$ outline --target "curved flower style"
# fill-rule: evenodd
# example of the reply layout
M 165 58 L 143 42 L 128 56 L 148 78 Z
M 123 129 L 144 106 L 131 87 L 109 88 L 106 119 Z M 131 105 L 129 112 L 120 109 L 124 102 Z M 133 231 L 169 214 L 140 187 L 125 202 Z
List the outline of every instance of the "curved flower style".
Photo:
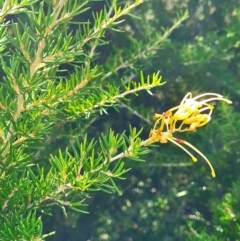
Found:
M 205 125 L 211 120 L 211 116 L 214 106 L 207 103 L 217 100 L 225 101 L 226 103 L 231 104 L 232 102 L 226 99 L 221 95 L 214 93 L 208 93 L 202 94 L 192 98 L 192 93 L 187 93 L 179 105 L 170 109 L 162 114 L 155 114 L 156 121 L 153 128 L 150 132 L 149 138 L 146 145 L 149 145 L 156 142 L 165 143 L 169 141 L 176 145 L 186 152 L 192 159 L 195 163 L 198 159 L 195 157 L 183 146 L 181 144 L 185 145 L 189 147 L 201 156 L 206 161 L 210 168 L 212 176 L 215 177 L 216 175 L 214 170 L 211 164 L 204 154 L 188 142 L 184 140 L 173 137 L 174 132 L 178 132 L 195 131 L 196 129 Z M 202 100 L 200 99 L 205 98 Z

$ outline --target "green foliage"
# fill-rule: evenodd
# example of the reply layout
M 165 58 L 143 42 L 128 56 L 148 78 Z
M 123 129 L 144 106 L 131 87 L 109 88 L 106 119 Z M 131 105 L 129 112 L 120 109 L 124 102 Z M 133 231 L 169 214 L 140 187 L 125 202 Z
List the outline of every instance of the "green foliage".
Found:
M 240 6 L 237 0 L 231 0 L 221 4 L 217 0 L 207 1 L 160 1 L 156 0 L 106 1 L 75 0 L 21 1 L 0 0 L 0 173 L 0 203 L 2 208 L 0 218 L 0 240 L 150 240 L 239 240 L 240 226 L 238 209 L 239 203 L 239 132 L 240 128 L 239 101 L 239 34 Z M 179 138 L 183 138 L 192 143 L 208 157 L 216 171 L 217 179 L 212 179 L 206 166 L 201 163 L 193 164 L 186 154 L 171 144 L 160 144 L 147 148 L 142 145 L 154 123 L 154 113 L 161 113 L 178 104 L 185 94 L 190 91 L 195 95 L 201 92 L 214 92 L 229 96 L 234 106 L 218 105 L 209 125 L 194 133 L 179 134 Z M 163 87 L 159 70 L 167 82 Z
M 107 133 L 94 133 L 90 130 L 91 124 L 111 107 L 116 108 L 119 103 L 126 101 L 127 96 L 145 90 L 151 94 L 150 89 L 162 85 L 159 73 L 146 77 L 141 73 L 138 81 L 133 81 L 129 78 L 124 80 L 110 75 L 121 69 L 119 61 L 122 57 L 122 53 L 117 51 L 113 55 L 116 61 L 111 66 L 112 59 L 103 67 L 99 61 L 99 49 L 108 43 L 105 36 L 107 30 L 118 31 L 117 28 L 132 11 L 144 1 L 138 0 L 121 6 L 117 1 L 105 6 L 99 11 L 93 11 L 91 1 L 69 1 L 65 0 L 57 1 L 5 1 L 1 0 L 0 5 L 0 34 L 1 68 L 0 113 L 1 117 L 0 130 L 1 145 L 0 149 L 1 171 L 1 222 L 0 240 L 43 240 L 54 232 L 43 235 L 41 216 L 45 214 L 51 214 L 52 206 L 58 206 L 67 217 L 67 210 L 87 213 L 85 200 L 90 197 L 90 192 L 102 190 L 109 193 L 114 190 L 121 193 L 115 183 L 115 179 L 123 179 L 124 175 L 130 168 L 125 168 L 123 158 L 139 161 L 139 156 L 147 153 L 147 149 L 143 147 L 140 137 L 142 130 L 138 131 L 130 126 L 128 134 L 115 132 L 110 129 Z M 187 17 L 187 12 L 174 23 L 173 27 L 164 33 L 162 41 Z M 124 66 L 136 63 L 125 61 Z M 135 59 L 139 58 L 147 51 L 142 49 L 142 53 Z M 86 19 L 86 13 L 93 15 Z M 158 44 L 151 47 L 152 51 Z

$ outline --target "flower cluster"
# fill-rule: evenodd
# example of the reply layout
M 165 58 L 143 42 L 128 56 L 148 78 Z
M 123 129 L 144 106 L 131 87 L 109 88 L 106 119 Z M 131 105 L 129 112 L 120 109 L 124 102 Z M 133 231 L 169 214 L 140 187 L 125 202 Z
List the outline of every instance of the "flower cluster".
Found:
M 179 105 L 170 109 L 162 114 L 155 114 L 156 121 L 153 128 L 150 132 L 150 135 L 146 145 L 149 145 L 156 142 L 165 143 L 169 141 L 176 145 L 186 152 L 192 159 L 195 163 L 198 159 L 192 155 L 183 145 L 185 145 L 189 147 L 205 159 L 209 166 L 210 167 L 212 176 L 215 177 L 216 175 L 214 170 L 211 164 L 204 154 L 188 142 L 184 140 L 173 137 L 174 132 L 178 132 L 195 131 L 196 129 L 205 125 L 211 120 L 211 116 L 214 106 L 208 103 L 210 102 L 218 100 L 224 101 L 229 104 L 233 103 L 226 99 L 221 95 L 214 93 L 208 93 L 202 94 L 192 98 L 192 93 L 187 93 Z

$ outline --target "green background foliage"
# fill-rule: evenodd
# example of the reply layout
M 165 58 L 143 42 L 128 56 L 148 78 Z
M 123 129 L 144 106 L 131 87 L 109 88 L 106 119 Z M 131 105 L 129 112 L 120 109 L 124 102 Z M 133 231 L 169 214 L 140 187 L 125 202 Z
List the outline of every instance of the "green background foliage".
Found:
M 1 76 L 1 139 L 3 143 L 1 158 L 5 160 L 2 165 L 0 182 L 1 188 L 1 239 L 6 240 L 45 240 L 43 234 L 55 233 L 46 240 L 88 241 L 100 240 L 153 241 L 158 240 L 169 241 L 173 240 L 230 241 L 240 240 L 240 154 L 239 150 L 240 134 L 239 102 L 240 98 L 240 31 L 240 1 L 198 0 L 194 1 L 152 0 L 147 1 L 127 1 L 133 7 L 130 13 L 125 1 L 68 1 L 62 11 L 71 12 L 73 19 L 63 18 L 47 39 L 43 55 L 46 59 L 36 72 L 31 71 L 39 42 L 52 20 L 46 18 L 57 1 L 22 1 L 26 6 L 19 15 L 9 15 L 0 30 Z M 201 158 L 195 163 L 180 149 L 170 143 L 158 144 L 145 148 L 139 147 L 140 139 L 147 139 L 154 122 L 154 113 L 161 113 L 178 104 L 187 92 L 197 93 L 212 92 L 223 94 L 233 101 L 232 106 L 216 102 L 211 122 L 194 133 L 181 133 L 177 136 L 190 142 L 205 154 L 215 168 L 217 178 L 211 178 L 209 168 Z M 113 162 L 111 158 L 127 149 L 134 137 L 134 156 Z M 17 108 L 17 85 L 24 98 L 24 109 L 16 122 L 14 118 Z M 4 143 L 11 124 L 14 131 L 8 142 Z M 24 42 L 30 61 L 19 46 Z M 153 76 L 159 71 L 166 85 L 160 86 L 160 76 Z M 39 17 L 32 21 L 34 12 Z M 109 25 L 104 30 L 103 25 L 108 21 Z M 131 89 L 136 95 L 128 95 Z M 0 0 L 1 8 L 6 1 Z M 116 6 L 123 8 L 118 12 Z M 6 155 L 6 147 L 10 154 Z

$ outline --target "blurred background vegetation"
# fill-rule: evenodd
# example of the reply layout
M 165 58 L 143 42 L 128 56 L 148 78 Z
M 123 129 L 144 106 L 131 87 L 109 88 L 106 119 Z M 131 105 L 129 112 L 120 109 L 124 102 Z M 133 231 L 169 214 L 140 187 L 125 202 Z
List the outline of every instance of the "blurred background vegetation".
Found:
M 147 138 L 154 121 L 154 113 L 161 113 L 178 104 L 187 92 L 191 92 L 195 95 L 204 92 L 214 92 L 229 97 L 233 102 L 232 107 L 218 102 L 211 122 L 196 132 L 187 134 L 183 133 L 181 137 L 193 144 L 207 156 L 215 168 L 217 178 L 212 178 L 208 167 L 201 157 L 196 164 L 180 149 L 170 144 L 160 144 L 150 148 L 150 153 L 144 157 L 145 162 L 126 162 L 127 167 L 132 169 L 125 175 L 126 179 L 117 182 L 122 194 L 93 193 L 87 201 L 89 214 L 80 214 L 69 211 L 66 218 L 57 207 L 52 217 L 45 217 L 45 232 L 54 230 L 58 233 L 49 240 L 80 241 L 110 240 L 115 241 L 153 241 L 157 240 L 168 241 L 182 240 L 223 241 L 236 241 L 240 239 L 240 113 L 240 0 L 151 0 L 144 3 L 134 10 L 135 18 L 129 15 L 122 24 L 116 26 L 116 31 L 110 30 L 106 32 L 105 42 L 97 48 L 98 55 L 92 64 L 98 64 L 102 70 L 103 74 L 98 81 L 113 81 L 117 84 L 121 80 L 132 79 L 138 81 L 139 72 L 143 70 L 145 75 L 160 71 L 166 84 L 153 90 L 153 97 L 146 92 L 142 92 L 137 96 L 133 96 L 130 101 L 122 101 L 116 109 L 108 109 L 108 114 L 92 117 L 87 132 L 90 137 L 98 137 L 101 132 L 106 133 L 111 128 L 120 133 L 128 128 L 129 123 L 137 128 L 144 128 L 142 139 Z M 178 14 L 187 10 L 189 11 L 189 18 L 183 22 L 182 26 L 173 31 L 167 40 L 161 42 L 161 37 L 167 29 L 171 28 L 173 19 L 179 19 Z M 91 9 L 75 20 L 82 21 L 92 18 L 92 12 L 100 11 L 104 5 L 111 6 L 110 1 L 90 2 Z

